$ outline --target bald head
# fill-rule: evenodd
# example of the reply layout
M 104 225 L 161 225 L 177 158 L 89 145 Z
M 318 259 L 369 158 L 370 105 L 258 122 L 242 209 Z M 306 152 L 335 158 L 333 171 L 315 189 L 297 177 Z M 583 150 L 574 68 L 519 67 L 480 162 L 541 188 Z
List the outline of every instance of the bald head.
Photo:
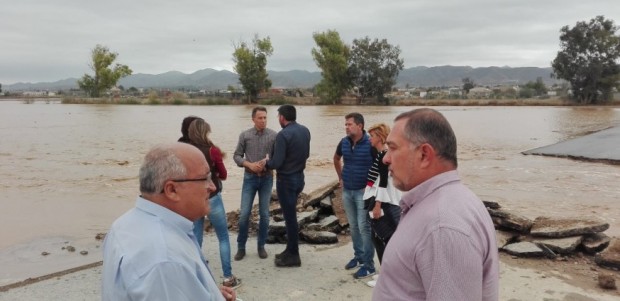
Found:
M 204 155 L 200 150 L 190 144 L 182 143 L 156 145 L 146 155 L 140 171 L 140 188 L 143 198 L 160 205 L 192 221 L 209 213 L 209 195 L 216 189 L 210 177 L 210 170 Z
M 438 174 L 456 169 L 457 165 L 456 152 L 456 139 L 451 127 L 443 115 L 433 109 L 418 109 L 399 115 L 396 119 L 392 130 L 387 138 L 388 151 L 382 161 L 388 165 L 396 188 L 402 191 L 408 191 Z
M 140 192 L 144 194 L 153 194 L 162 191 L 164 184 L 167 179 L 184 178 L 187 172 L 185 161 L 193 157 L 197 158 L 204 157 L 200 151 L 195 147 L 189 144 L 177 143 L 164 144 L 156 145 L 147 153 L 145 157 L 139 173 L 140 185 Z
M 401 120 L 405 122 L 404 131 L 404 135 L 408 141 L 415 145 L 427 143 L 433 147 L 436 152 L 438 157 L 451 163 L 455 168 L 458 166 L 457 157 L 457 143 L 455 135 L 447 119 L 439 112 L 433 109 L 427 108 L 422 108 L 400 114 L 396 117 L 395 121 Z

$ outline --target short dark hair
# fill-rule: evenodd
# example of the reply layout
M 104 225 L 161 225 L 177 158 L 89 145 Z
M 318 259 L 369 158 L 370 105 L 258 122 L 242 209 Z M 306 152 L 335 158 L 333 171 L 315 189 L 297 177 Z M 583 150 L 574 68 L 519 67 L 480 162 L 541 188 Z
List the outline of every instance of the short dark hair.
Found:
M 348 119 L 353 118 L 354 122 L 359 125 L 360 124 L 362 125 L 362 129 L 364 129 L 364 118 L 362 114 L 355 112 L 351 113 L 350 113 L 345 116 L 345 120 Z
M 263 112 L 267 113 L 267 109 L 263 106 L 257 106 L 253 108 L 252 113 L 252 118 L 254 118 L 258 110 L 259 111 L 265 111 Z
M 288 105 L 283 105 L 278 108 L 278 113 L 283 116 L 286 121 L 295 121 L 296 119 L 296 110 L 294 106 L 292 105 L 290 105 L 286 104 Z
M 430 144 L 435 150 L 440 157 L 452 163 L 456 167 L 458 166 L 457 155 L 457 142 L 454 132 L 446 118 L 439 112 L 435 110 L 427 108 L 422 108 L 400 114 L 395 119 L 395 121 L 406 119 L 404 134 L 405 138 L 411 143 L 415 145 L 426 143 Z
M 182 122 L 181 133 L 182 131 L 182 138 L 189 139 L 188 132 L 189 127 L 192 122 L 197 119 L 202 119 L 202 118 L 195 116 L 192 115 L 185 117 Z

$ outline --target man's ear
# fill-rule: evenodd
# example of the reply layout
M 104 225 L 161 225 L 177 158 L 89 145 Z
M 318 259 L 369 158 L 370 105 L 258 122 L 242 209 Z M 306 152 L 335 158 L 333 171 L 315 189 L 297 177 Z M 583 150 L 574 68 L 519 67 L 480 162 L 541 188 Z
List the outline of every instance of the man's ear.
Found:
M 432 162 L 435 158 L 436 157 L 436 153 L 434 149 L 430 144 L 426 143 L 420 145 L 419 156 L 419 160 L 421 160 L 421 164 L 420 164 L 422 168 L 427 168 Z
M 163 188 L 166 198 L 174 202 L 176 202 L 180 201 L 180 197 L 177 190 L 177 187 L 174 182 L 170 181 L 166 181 Z

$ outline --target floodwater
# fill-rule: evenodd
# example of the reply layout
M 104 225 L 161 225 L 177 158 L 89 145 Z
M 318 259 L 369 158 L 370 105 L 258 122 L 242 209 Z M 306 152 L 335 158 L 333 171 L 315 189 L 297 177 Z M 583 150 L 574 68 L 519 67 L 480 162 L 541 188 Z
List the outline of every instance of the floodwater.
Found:
M 15 101 L 0 101 L 0 264 L 0 285 L 100 260 L 100 241 L 94 240 L 95 234 L 105 232 L 116 218 L 133 206 L 138 192 L 137 173 L 143 157 L 150 147 L 158 143 L 176 141 L 180 134 L 181 119 L 190 114 L 205 118 L 212 126 L 212 140 L 226 152 L 225 164 L 229 172 L 228 180 L 224 182 L 223 197 L 227 211 L 239 209 L 240 189 L 243 170 L 234 164 L 232 156 L 240 132 L 252 126 L 250 106 L 63 105 L 56 101 L 27 104 Z M 547 157 L 521 155 L 522 151 L 547 145 L 620 124 L 620 108 L 606 107 L 437 107 L 453 125 L 458 141 L 459 172 L 466 184 L 484 200 L 493 200 L 530 218 L 543 215 L 560 217 L 579 216 L 596 216 L 610 223 L 607 235 L 620 237 L 620 166 Z M 413 107 L 298 106 L 298 122 L 307 126 L 312 133 L 311 154 L 306 172 L 306 192 L 337 179 L 332 164 L 333 153 L 340 138 L 344 136 L 344 115 L 356 110 L 365 116 L 367 126 L 380 122 L 391 124 L 395 116 Z M 278 130 L 276 106 L 268 106 L 269 127 Z M 69 245 L 76 246 L 77 252 L 70 254 L 62 248 Z M 78 255 L 80 250 L 87 250 L 89 255 Z M 44 251 L 51 255 L 41 256 Z

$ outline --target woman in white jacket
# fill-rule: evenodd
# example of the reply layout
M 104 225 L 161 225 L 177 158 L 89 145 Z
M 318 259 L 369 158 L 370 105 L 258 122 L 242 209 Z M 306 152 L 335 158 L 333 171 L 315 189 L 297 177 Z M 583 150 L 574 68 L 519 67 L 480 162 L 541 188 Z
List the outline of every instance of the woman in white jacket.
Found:
M 383 123 L 372 125 L 368 130 L 372 146 L 377 150 L 378 154 L 369 171 L 364 199 L 371 199 L 374 195 L 374 202 L 370 200 L 368 209 L 372 233 L 372 238 L 380 263 L 382 260 L 384 250 L 400 219 L 400 214 L 401 210 L 399 204 L 402 193 L 393 186 L 391 176 L 389 176 L 388 166 L 382 162 L 387 150 L 385 143 L 390 131 L 389 126 Z M 368 282 L 369 286 L 374 287 L 376 279 Z

